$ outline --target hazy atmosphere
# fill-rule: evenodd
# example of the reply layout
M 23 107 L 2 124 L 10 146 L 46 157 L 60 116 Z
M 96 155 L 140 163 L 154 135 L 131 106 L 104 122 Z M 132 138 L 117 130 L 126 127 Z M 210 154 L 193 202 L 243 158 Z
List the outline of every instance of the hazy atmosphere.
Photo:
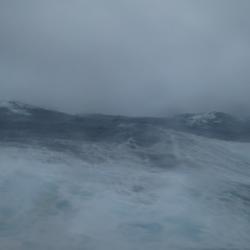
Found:
M 250 250 L 250 42 L 250 0 L 61 0 L 0 0 L 0 215 L 0 250 L 219 250 Z
M 166 115 L 176 112 L 192 112 L 216 110 L 230 112 L 246 111 L 250 103 L 250 72 L 249 68 L 250 62 L 250 0 L 188 0 L 153 0 L 105 0 L 42 0 L 0 0 L 0 99 L 15 100 L 68 112 L 101 113 L 146 116 Z

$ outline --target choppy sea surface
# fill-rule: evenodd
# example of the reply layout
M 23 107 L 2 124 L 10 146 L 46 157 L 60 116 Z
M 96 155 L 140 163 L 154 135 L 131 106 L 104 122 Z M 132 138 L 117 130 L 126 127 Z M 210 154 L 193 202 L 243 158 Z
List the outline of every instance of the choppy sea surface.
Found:
M 226 141 L 194 135 L 169 129 L 160 129 L 158 140 L 145 146 L 134 142 L 133 138 L 120 142 L 104 140 L 100 141 L 68 140 L 58 139 L 58 148 L 35 143 L 9 142 L 0 142 L 0 249 L 7 250 L 119 250 L 214 249 L 247 249 L 250 245 L 250 143 L 246 142 Z

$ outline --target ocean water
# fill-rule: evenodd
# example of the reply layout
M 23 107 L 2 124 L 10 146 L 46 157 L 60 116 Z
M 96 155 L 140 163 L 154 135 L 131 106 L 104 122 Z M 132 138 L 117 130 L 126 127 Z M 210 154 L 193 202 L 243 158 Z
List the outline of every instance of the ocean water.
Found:
M 170 130 L 163 130 L 159 142 L 146 146 L 134 145 L 132 140 L 123 143 L 107 142 L 90 142 L 60 141 L 69 148 L 75 148 L 79 150 L 55 150 L 41 145 L 21 143 L 0 143 L 0 248 L 6 250 L 130 250 L 203 249 L 247 249 L 250 245 L 250 143 L 229 142 L 206 138 Z

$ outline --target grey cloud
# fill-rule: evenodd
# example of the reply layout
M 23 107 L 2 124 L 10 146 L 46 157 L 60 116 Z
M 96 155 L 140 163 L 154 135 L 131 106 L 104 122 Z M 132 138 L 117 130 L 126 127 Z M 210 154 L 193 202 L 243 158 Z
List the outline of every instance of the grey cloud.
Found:
M 125 1 L 115 0 L 102 1 L 98 0 L 45 0 L 41 1 L 35 0 L 12 1 L 2 0 L 0 4 L 0 32 L 1 36 L 0 47 L 0 99 L 15 99 L 33 104 L 46 106 L 69 112 L 91 112 L 134 115 L 164 115 L 174 112 L 183 112 L 217 110 L 230 112 L 247 111 L 250 103 L 250 73 L 248 68 L 250 64 L 250 19 L 249 15 L 250 5 L 249 0 L 200 0 L 175 0 L 169 1 L 129 0 Z

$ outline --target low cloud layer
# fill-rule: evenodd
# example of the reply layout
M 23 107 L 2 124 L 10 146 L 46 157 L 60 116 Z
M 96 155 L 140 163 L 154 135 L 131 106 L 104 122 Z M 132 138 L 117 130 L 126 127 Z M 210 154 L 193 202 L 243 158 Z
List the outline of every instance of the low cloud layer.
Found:
M 175 112 L 193 112 L 215 110 L 231 112 L 247 112 L 250 105 L 250 67 L 250 2 L 246 0 L 174 0 L 170 1 L 162 0 L 129 0 L 125 1 L 117 0 L 45 0 L 41 1 L 35 0 L 1 0 L 0 5 L 0 98 L 17 100 L 70 112 L 123 114 L 128 115 L 165 115 Z

